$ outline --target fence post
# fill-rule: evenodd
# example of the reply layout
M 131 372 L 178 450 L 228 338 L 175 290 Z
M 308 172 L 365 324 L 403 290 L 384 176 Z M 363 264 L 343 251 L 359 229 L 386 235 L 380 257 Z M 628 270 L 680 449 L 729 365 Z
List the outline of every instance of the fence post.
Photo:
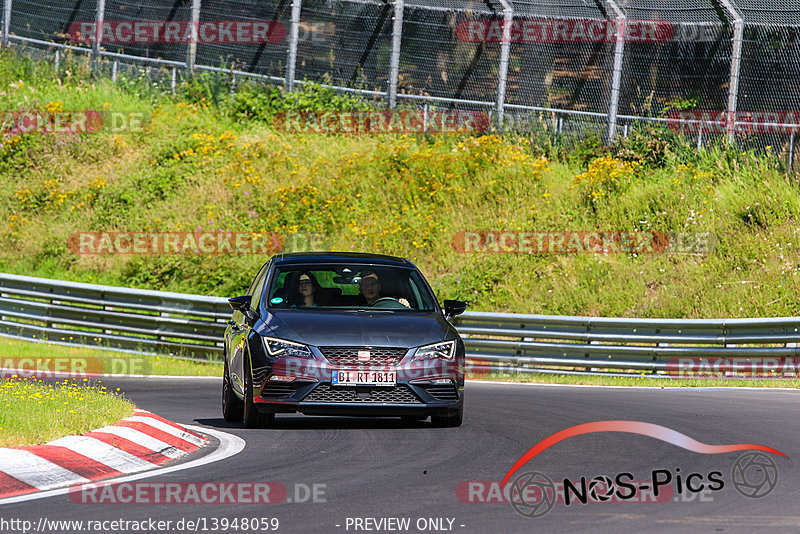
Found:
M 508 65 L 510 53 L 511 33 L 514 13 L 512 4 L 507 0 L 499 0 L 503 7 L 503 27 L 501 48 L 498 72 L 498 80 L 496 104 L 497 126 L 501 127 L 503 122 L 504 108 L 507 80 Z
M 12 9 L 12 0 L 4 0 L 3 22 L 2 35 L 2 47 L 5 48 L 8 46 L 9 42 L 10 24 L 10 20 Z
M 742 16 L 737 12 L 732 3 L 728 0 L 719 0 L 734 20 L 733 23 L 734 28 L 732 48 L 732 53 L 730 69 L 728 100 L 726 122 L 726 130 L 729 144 L 733 144 L 735 137 L 735 127 L 738 99 L 738 93 L 743 37 L 744 22 Z
M 201 7 L 201 0 L 192 0 L 191 15 L 191 21 L 190 38 L 188 44 L 187 53 L 186 68 L 189 75 L 193 74 L 195 68 L 198 38 L 200 13 Z
M 95 22 L 95 34 L 92 46 L 91 61 L 93 69 L 99 57 L 102 40 L 105 10 L 105 0 L 97 0 Z
M 292 6 L 290 34 L 288 53 L 286 81 L 287 90 L 292 91 L 294 87 L 296 62 L 297 56 L 297 51 L 299 36 L 299 26 L 302 4 L 302 0 L 293 0 Z
M 611 144 L 614 140 L 616 132 L 616 126 L 619 103 L 619 97 L 621 82 L 621 73 L 624 56 L 626 29 L 626 16 L 613 0 L 609 0 L 610 5 L 616 14 L 615 23 L 617 27 L 615 34 L 614 59 L 611 87 L 609 97 L 608 116 L 607 143 Z
M 404 0 L 394 0 L 394 7 L 392 43 L 390 62 L 389 79 L 388 93 L 389 107 L 392 110 L 396 105 L 398 80 L 399 76 L 399 66 L 404 10 Z

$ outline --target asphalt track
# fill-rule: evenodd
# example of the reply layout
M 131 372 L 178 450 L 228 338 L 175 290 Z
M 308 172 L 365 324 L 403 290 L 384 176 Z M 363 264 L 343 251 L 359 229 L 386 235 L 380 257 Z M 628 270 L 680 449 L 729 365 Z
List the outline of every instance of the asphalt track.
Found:
M 0 506 L 0 518 L 36 521 L 43 516 L 49 519 L 114 520 L 205 518 L 208 533 L 213 518 L 279 518 L 279 532 L 374 532 L 377 522 L 362 523 L 358 530 L 354 518 L 409 518 L 408 532 L 615 532 L 636 531 L 659 532 L 800 532 L 800 476 L 794 463 L 800 456 L 798 409 L 800 391 L 606 388 L 467 383 L 465 421 L 460 429 L 435 429 L 427 423 L 404 425 L 397 419 L 320 417 L 278 415 L 276 429 L 249 430 L 224 422 L 219 411 L 220 381 L 204 379 L 104 379 L 106 386 L 119 387 L 140 407 L 179 423 L 225 431 L 247 441 L 241 453 L 212 464 L 151 477 L 147 482 L 277 482 L 286 487 L 290 501 L 297 487 L 301 498 L 314 483 L 325 492 L 314 502 L 287 502 L 265 505 L 239 504 L 121 504 L 113 505 L 79 504 L 64 495 Z M 675 475 L 719 471 L 725 487 L 715 491 L 676 493 L 674 479 L 670 486 L 674 496 L 663 502 L 622 502 L 556 503 L 545 516 L 532 518 L 518 514 L 509 503 L 461 502 L 469 498 L 464 481 L 500 481 L 513 464 L 532 446 L 552 434 L 578 424 L 607 420 L 634 420 L 665 426 L 706 444 L 758 443 L 782 451 L 788 458 L 773 455 L 780 476 L 772 492 L 760 498 L 745 498 L 732 485 L 734 463 L 743 453 L 699 454 L 651 437 L 620 433 L 598 433 L 576 436 L 557 443 L 531 460 L 518 473 L 537 471 L 556 481 L 628 472 L 641 481 L 651 480 L 653 470 L 664 469 Z M 254 530 L 230 529 L 226 532 L 250 532 Z

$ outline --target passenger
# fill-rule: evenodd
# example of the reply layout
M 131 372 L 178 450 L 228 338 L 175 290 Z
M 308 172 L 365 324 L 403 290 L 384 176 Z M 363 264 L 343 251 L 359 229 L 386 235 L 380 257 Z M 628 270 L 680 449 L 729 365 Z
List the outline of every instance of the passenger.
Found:
M 317 296 L 320 292 L 321 286 L 310 272 L 304 270 L 299 277 L 296 290 L 297 292 L 292 304 L 293 307 L 318 307 Z

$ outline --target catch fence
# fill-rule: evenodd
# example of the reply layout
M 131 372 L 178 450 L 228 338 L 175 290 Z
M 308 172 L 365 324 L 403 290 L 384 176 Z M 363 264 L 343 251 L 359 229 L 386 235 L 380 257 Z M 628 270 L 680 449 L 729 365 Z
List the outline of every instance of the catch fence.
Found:
M 241 0 L 58 0 L 3 0 L 3 41 L 57 51 L 67 48 L 91 54 L 94 63 L 105 63 L 115 73 L 124 62 L 164 67 L 174 83 L 185 73 L 200 69 L 227 72 L 232 78 L 253 77 L 284 84 L 291 90 L 307 81 L 386 99 L 388 106 L 406 105 L 486 111 L 497 126 L 522 129 L 543 128 L 555 135 L 583 137 L 594 133 L 608 142 L 646 124 L 660 123 L 696 139 L 698 146 L 725 139 L 749 148 L 770 146 L 792 164 L 795 154 L 795 137 L 800 125 L 800 4 L 757 0 L 670 0 L 656 3 L 645 0 L 485 0 L 271 0 L 256 2 Z

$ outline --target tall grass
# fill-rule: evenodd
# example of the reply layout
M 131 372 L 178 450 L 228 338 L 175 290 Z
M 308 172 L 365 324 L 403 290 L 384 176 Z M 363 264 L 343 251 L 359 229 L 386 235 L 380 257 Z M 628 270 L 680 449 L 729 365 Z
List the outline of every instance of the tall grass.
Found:
M 323 233 L 331 249 L 388 253 L 410 258 L 425 272 L 440 298 L 462 298 L 475 310 L 560 314 L 659 317 L 729 317 L 798 315 L 800 193 L 796 180 L 783 172 L 776 157 L 719 146 L 698 152 L 667 132 L 638 132 L 609 149 L 590 139 L 567 150 L 545 145 L 536 135 L 323 135 L 280 132 L 272 123 L 273 114 L 286 109 L 337 110 L 375 109 L 377 104 L 308 84 L 302 92 L 286 96 L 279 88 L 245 84 L 232 98 L 225 78 L 203 75 L 181 85 L 176 93 L 135 76 L 113 83 L 92 76 L 85 65 L 73 58 L 56 77 L 50 65 L 17 57 L 6 51 L 0 57 L 1 109 L 92 109 L 150 116 L 142 131 L 104 131 L 83 135 L 5 135 L 0 161 L 0 268 L 4 271 L 118 285 L 228 296 L 243 293 L 264 257 L 251 255 L 75 255 L 66 248 L 67 236 L 78 231 L 128 231 L 151 232 L 206 230 L 240 232 Z M 586 230 L 709 233 L 716 244 L 709 254 L 462 254 L 453 249 L 453 236 L 463 230 L 551 231 Z
M 116 390 L 112 391 L 97 383 L 72 382 L 67 380 L 52 385 L 36 379 L 12 379 L 0 381 L 0 447 L 7 447 L 31 445 L 47 442 L 69 434 L 79 434 L 117 422 L 133 413 L 134 405 L 122 397 Z

